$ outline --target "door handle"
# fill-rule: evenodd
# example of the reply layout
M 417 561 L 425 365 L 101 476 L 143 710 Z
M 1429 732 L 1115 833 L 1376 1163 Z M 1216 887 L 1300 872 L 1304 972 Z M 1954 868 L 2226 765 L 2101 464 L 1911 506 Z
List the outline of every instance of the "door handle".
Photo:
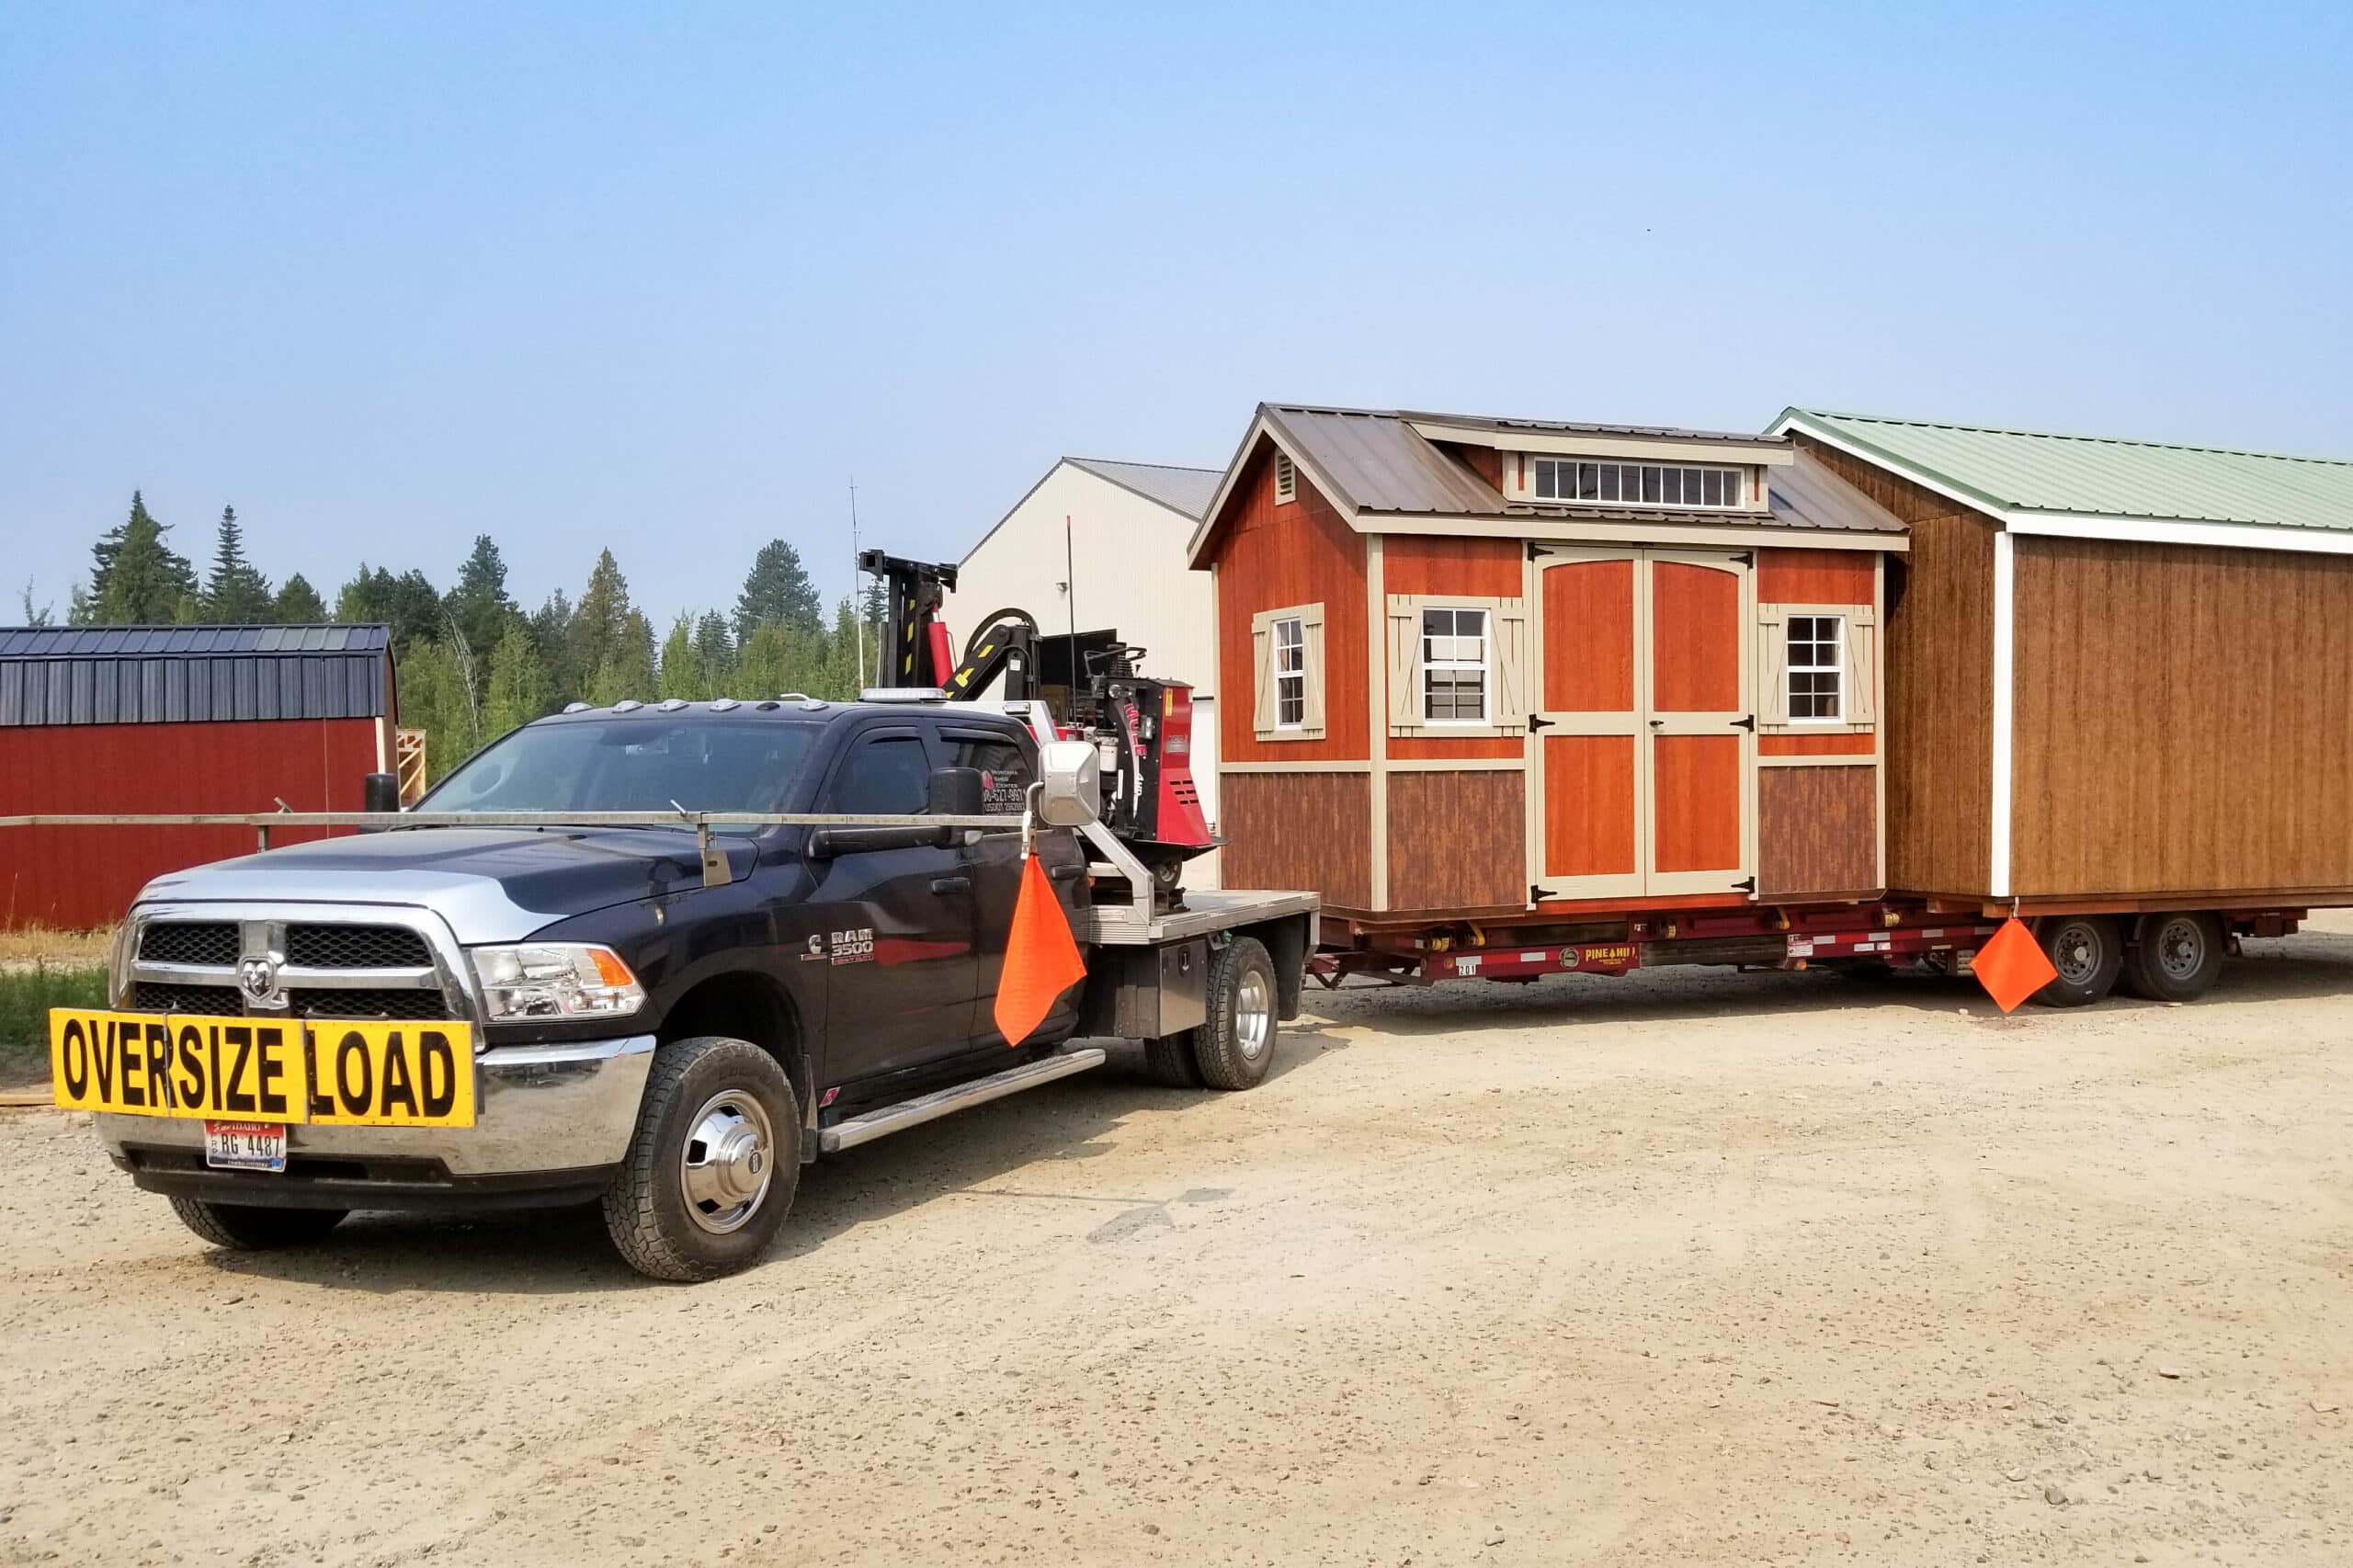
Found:
M 1663 719 L 1654 718 L 1648 721 L 1650 727 L 1654 729 L 1663 728 L 1666 722 Z
M 972 887 L 972 879 L 964 874 L 935 878 L 930 882 L 930 890 L 935 895 L 967 892 Z

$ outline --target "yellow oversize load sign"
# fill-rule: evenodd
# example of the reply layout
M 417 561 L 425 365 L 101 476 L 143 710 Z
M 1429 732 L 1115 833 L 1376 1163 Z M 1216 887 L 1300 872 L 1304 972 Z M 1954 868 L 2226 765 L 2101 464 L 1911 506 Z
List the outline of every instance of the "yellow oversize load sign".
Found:
M 472 1026 L 454 1022 L 340 1022 L 128 1013 L 60 1008 L 51 1012 L 50 1040 L 54 1103 L 63 1108 L 139 1115 L 337 1125 L 472 1126 L 476 1118 Z

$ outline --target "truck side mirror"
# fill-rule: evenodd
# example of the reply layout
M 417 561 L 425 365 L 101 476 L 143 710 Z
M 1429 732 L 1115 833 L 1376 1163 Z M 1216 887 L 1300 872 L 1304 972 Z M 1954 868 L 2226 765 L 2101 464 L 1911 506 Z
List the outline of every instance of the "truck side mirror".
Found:
M 983 814 L 983 787 L 980 769 L 967 767 L 945 767 L 932 770 L 928 777 L 928 813 L 933 815 L 969 816 Z
M 1080 827 L 1097 820 L 1100 798 L 1100 762 L 1095 744 L 1086 741 L 1054 741 L 1040 746 L 1040 774 L 1043 786 L 1038 806 L 1038 816 L 1044 824 L 1055 827 Z
M 372 772 L 364 776 L 362 810 L 371 812 L 396 812 L 402 809 L 398 775 L 392 772 Z

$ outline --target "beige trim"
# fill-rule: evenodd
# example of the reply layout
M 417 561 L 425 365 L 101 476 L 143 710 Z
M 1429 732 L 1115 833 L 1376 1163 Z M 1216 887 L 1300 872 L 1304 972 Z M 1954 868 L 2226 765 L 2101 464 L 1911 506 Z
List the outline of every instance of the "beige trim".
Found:
M 1888 768 L 1881 767 L 1875 778 L 1875 867 L 1878 887 L 1884 889 L 1889 885 L 1888 872 L 1886 794 Z M 1874 563 L 1874 611 L 1883 626 L 1887 608 L 1885 579 L 1886 561 L 1883 555 Z M 1875 710 L 1882 715 L 1888 710 L 1885 704 L 1884 644 L 1877 649 L 1882 656 L 1873 659 L 1873 678 L 1877 686 Z M 1876 742 L 1875 752 L 1883 757 L 1886 743 L 1883 736 Z
M 1523 757 L 1463 757 L 1460 758 L 1431 758 L 1392 759 L 1384 764 L 1389 772 L 1424 772 L 1430 773 L 1502 771 L 1524 771 L 1526 765 Z
M 1387 627 L 1385 614 L 1385 560 L 1381 535 L 1375 533 L 1366 537 L 1367 629 L 1367 697 L 1369 714 L 1369 893 L 1372 911 L 1386 911 L 1390 906 L 1387 837 L 1387 732 L 1384 719 L 1385 662 L 1382 654 Z
M 1830 754 L 1790 756 L 1782 755 L 1760 755 L 1756 760 L 1759 767 L 1813 766 L 1876 766 L 1881 758 L 1875 751 L 1870 754 Z
M 1880 688 L 1880 641 L 1877 607 L 1856 604 L 1770 602 L 1757 604 L 1755 618 L 1759 644 L 1758 731 L 1760 734 L 1875 734 Z M 1841 698 L 1850 715 L 1856 711 L 1859 695 L 1862 699 L 1859 716 L 1838 722 L 1800 721 L 1787 717 L 1786 623 L 1790 617 L 1836 617 L 1842 622 Z M 1858 681 L 1857 630 L 1868 631 L 1868 667 Z M 1883 563 L 1875 569 L 1875 580 L 1883 574 Z
M 1427 739 L 1513 739 L 1526 733 L 1525 715 L 1534 710 L 1530 683 L 1529 602 L 1526 597 L 1511 598 L 1469 595 L 1386 595 L 1387 674 L 1391 680 L 1386 720 L 1390 736 Z M 1486 613 L 1484 690 L 1488 721 L 1481 723 L 1434 722 L 1421 718 L 1421 614 L 1427 608 L 1479 608 Z
M 1221 774 L 1359 773 L 1369 771 L 1372 764 L 1362 760 L 1302 760 L 1297 762 L 1246 762 L 1221 763 L 1217 770 Z
M 1320 602 L 1264 609 L 1254 614 L 1251 628 L 1253 657 L 1253 733 L 1256 740 L 1268 744 L 1319 742 L 1326 737 L 1324 692 L 1325 685 L 1324 608 Z M 1279 703 L 1273 630 L 1277 621 L 1298 619 L 1302 632 L 1302 722 L 1292 727 L 1278 723 Z
M 1731 549 L 1781 548 L 1858 550 L 1902 553 L 1908 551 L 1908 539 L 1901 534 L 1732 524 L 1696 526 L 1601 521 L 1588 523 L 1534 517 L 1483 517 L 1360 514 L 1347 518 L 1354 528 L 1402 535 L 1495 538 L 1522 540 L 1605 544 L 1633 543 Z
M 1503 430 L 1457 425 L 1439 419 L 1409 419 L 1406 426 L 1426 439 L 1518 452 L 1634 459 L 1643 460 L 1709 463 L 1723 466 L 1786 465 L 1792 461 L 1792 444 L 1783 438 L 1759 437 L 1753 441 L 1713 442 L 1620 434 L 1581 434 L 1520 429 Z

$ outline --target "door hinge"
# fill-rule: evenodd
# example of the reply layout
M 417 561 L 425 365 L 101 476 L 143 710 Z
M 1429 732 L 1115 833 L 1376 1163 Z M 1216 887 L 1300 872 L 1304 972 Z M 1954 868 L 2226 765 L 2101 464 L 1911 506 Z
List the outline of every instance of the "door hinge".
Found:
M 1526 546 L 1528 561 L 1534 561 L 1546 552 L 1543 547 L 1533 541 L 1529 541 Z
M 1756 715 L 1745 715 L 1740 719 L 1730 722 L 1730 726 L 1741 728 L 1754 732 L 1756 726 Z
M 1745 892 L 1754 895 L 1756 890 L 1756 879 L 1752 876 L 1741 881 L 1731 885 L 1731 891 L 1736 891 Z
M 1754 565 L 1754 555 L 1750 552 L 1741 552 L 1733 555 L 1730 558 L 1744 567 L 1750 567 Z
M 1544 720 L 1537 715 L 1530 715 L 1528 721 L 1528 731 L 1532 733 L 1544 728 L 1554 727 L 1557 722 Z
M 1529 884 L 1529 903 L 1536 903 L 1557 896 L 1555 890 L 1548 890 L 1535 884 Z

